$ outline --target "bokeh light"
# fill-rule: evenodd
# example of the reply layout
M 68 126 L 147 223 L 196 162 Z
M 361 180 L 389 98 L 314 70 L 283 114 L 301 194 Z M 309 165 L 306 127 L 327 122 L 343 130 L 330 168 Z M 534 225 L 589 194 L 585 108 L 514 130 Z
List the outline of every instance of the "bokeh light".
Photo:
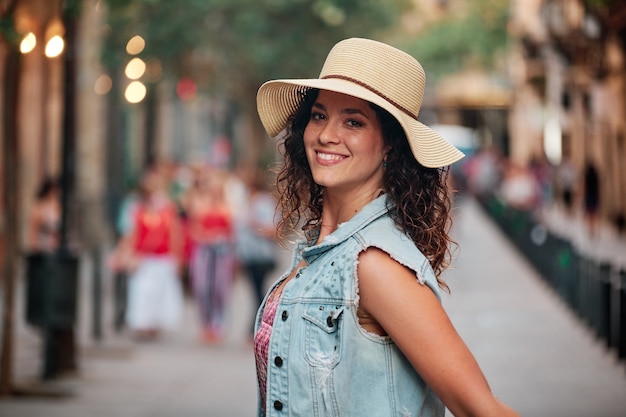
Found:
M 142 77 L 146 70 L 146 63 L 142 59 L 135 57 L 129 61 L 129 62 L 126 66 L 125 70 L 125 74 L 129 79 L 134 80 L 138 79 Z
M 64 41 L 62 37 L 58 35 L 54 35 L 47 43 L 45 49 L 45 54 L 48 58 L 52 58 L 57 57 L 63 52 L 64 48 Z
M 146 96 L 147 90 L 144 84 L 139 81 L 132 81 L 127 87 L 124 94 L 125 98 L 129 103 L 134 104 L 141 102 Z
M 108 94 L 112 87 L 112 79 L 106 74 L 102 74 L 97 78 L 95 83 L 94 85 L 94 89 L 95 93 L 99 95 L 103 95 Z
M 554 165 L 560 165 L 562 158 L 562 132 L 558 118 L 554 116 L 550 116 L 546 121 L 544 129 L 544 148 L 547 159 Z
M 142 52 L 145 47 L 145 41 L 140 35 L 136 35 L 129 40 L 126 46 L 126 52 L 131 55 L 136 55 Z
M 20 44 L 20 52 L 24 54 L 30 53 L 36 47 L 37 41 L 35 34 L 31 32 L 29 32 L 22 40 Z
M 146 74 L 145 74 L 147 82 L 155 83 L 159 81 L 162 77 L 163 72 L 161 62 L 157 59 L 153 58 L 146 61 Z

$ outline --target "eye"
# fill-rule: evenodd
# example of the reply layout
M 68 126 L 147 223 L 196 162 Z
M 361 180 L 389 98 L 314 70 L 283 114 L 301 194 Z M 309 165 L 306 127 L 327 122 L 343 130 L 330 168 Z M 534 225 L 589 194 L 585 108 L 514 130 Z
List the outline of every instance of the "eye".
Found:
M 322 113 L 313 111 L 311 114 L 310 120 L 317 121 L 326 119 L 325 118 L 325 117 Z
M 347 121 L 347 125 L 353 128 L 358 128 L 363 126 L 364 124 L 358 120 L 354 119 L 350 119 L 348 120 Z

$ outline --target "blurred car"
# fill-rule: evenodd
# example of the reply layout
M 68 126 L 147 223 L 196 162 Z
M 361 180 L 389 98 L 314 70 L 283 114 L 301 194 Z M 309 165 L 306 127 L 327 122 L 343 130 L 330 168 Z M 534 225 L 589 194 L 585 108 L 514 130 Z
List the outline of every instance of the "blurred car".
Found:
M 452 180 L 454 183 L 454 188 L 460 191 L 467 189 L 468 185 L 464 165 L 470 162 L 474 154 L 479 150 L 480 144 L 478 133 L 476 129 L 458 125 L 437 124 L 429 125 L 429 127 L 439 134 L 451 144 L 456 147 L 467 156 L 449 167 L 452 174 Z
M 466 156 L 470 156 L 478 149 L 480 144 L 479 141 L 478 133 L 475 129 L 458 125 L 434 124 L 428 126 L 438 133 L 451 144 L 453 145 L 463 152 Z

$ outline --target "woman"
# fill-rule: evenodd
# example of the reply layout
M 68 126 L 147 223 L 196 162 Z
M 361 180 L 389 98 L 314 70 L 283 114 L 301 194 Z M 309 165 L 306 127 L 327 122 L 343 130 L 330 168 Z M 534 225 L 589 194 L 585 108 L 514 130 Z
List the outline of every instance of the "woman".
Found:
M 138 200 L 130 210 L 132 221 L 131 231 L 121 239 L 117 250 L 126 260 L 126 266 L 130 272 L 128 284 L 128 296 L 126 316 L 126 324 L 138 341 L 152 340 L 158 337 L 163 330 L 172 329 L 178 324 L 183 305 L 183 300 L 180 276 L 182 241 L 181 227 L 175 203 L 167 195 L 162 177 L 155 170 L 149 170 L 143 176 L 140 187 Z
M 449 263 L 451 239 L 448 235 L 450 199 L 444 167 L 460 159 L 463 154 L 417 120 L 426 78 L 419 62 L 403 52 L 373 40 L 349 39 L 338 43 L 329 53 L 319 79 L 270 81 L 260 88 L 257 98 L 260 119 L 271 137 L 285 130 L 282 146 L 284 161 L 277 178 L 282 219 L 277 226 L 282 234 L 301 224 L 306 238 L 296 245 L 290 269 L 272 286 L 259 311 L 256 322 L 255 347 L 260 394 L 259 415 L 408 416 L 443 416 L 446 405 L 455 416 L 514 416 L 518 415 L 494 397 L 477 363 L 451 323 L 441 305 L 439 291 L 447 288 L 440 276 Z
M 192 289 L 199 309 L 202 328 L 202 339 L 208 343 L 217 343 L 222 341 L 226 335 L 227 327 L 227 310 L 233 287 L 235 268 L 234 230 L 231 209 L 226 197 L 224 184 L 227 179 L 227 173 L 215 170 L 201 170 L 193 188 L 187 194 L 183 204 L 188 218 L 189 235 L 193 243 L 189 268 Z

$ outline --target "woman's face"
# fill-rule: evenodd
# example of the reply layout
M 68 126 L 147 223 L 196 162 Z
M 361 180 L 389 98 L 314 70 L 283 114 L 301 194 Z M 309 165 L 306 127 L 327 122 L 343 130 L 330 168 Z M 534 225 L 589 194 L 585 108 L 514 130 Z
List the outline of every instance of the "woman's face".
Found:
M 375 112 L 367 101 L 343 94 L 321 90 L 312 108 L 309 121 L 304 132 L 304 146 L 314 181 L 328 190 L 346 193 L 356 190 L 360 192 L 373 192 L 381 186 L 383 173 L 382 162 L 387 149 L 383 140 L 380 122 Z

